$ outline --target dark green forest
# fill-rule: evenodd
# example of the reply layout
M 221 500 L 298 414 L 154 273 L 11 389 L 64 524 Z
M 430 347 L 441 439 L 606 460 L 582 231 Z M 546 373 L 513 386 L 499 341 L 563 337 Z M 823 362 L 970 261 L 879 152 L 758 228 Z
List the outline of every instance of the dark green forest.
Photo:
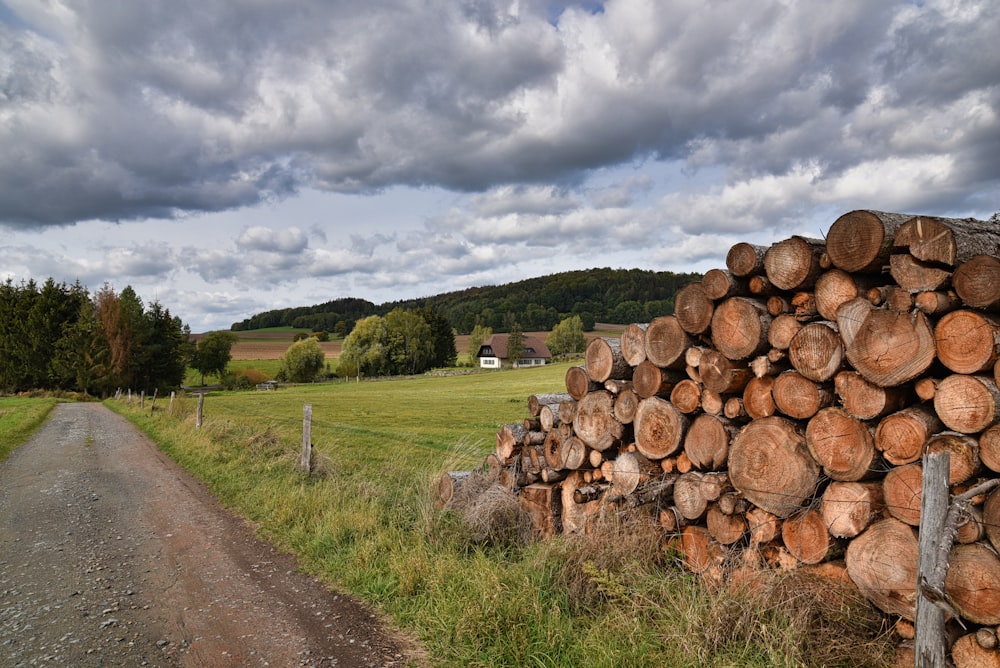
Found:
M 317 305 L 268 311 L 231 325 L 233 331 L 285 326 L 332 332 L 343 335 L 349 334 L 357 320 L 372 315 L 384 316 L 395 308 L 410 310 L 429 308 L 446 318 L 459 334 L 468 334 L 478 324 L 498 332 L 508 332 L 516 322 L 525 331 L 549 331 L 565 317 L 579 314 L 586 330 L 593 329 L 595 322 L 627 323 L 647 322 L 658 316 L 673 313 L 673 297 L 684 285 L 699 280 L 702 276 L 692 273 L 681 274 L 634 269 L 599 268 L 559 273 L 497 286 L 483 286 L 417 299 L 389 302 L 378 305 L 365 300 L 353 298 L 338 299 Z

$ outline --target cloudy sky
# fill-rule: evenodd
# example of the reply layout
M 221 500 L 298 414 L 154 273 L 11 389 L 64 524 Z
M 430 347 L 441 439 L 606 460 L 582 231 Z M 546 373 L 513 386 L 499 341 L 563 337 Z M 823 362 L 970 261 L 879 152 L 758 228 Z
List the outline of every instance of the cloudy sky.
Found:
M 988 219 L 1000 206 L 1000 4 L 992 0 L 823 0 L 582 0 L 2 0 L 0 4 L 0 278 L 76 281 L 91 288 L 132 285 L 146 301 L 157 299 L 197 332 L 227 326 L 260 311 L 353 296 L 381 302 L 595 266 L 696 272 L 725 265 L 726 250 L 736 242 L 772 243 L 795 233 L 820 238 L 839 214 L 858 208 Z

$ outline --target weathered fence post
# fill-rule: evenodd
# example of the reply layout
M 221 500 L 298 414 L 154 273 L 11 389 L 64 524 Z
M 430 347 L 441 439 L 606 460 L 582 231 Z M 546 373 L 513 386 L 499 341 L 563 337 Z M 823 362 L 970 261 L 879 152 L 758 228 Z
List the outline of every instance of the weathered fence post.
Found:
M 200 393 L 197 407 L 196 416 L 196 427 L 199 428 L 202 426 L 203 410 L 205 395 L 204 393 Z
M 304 404 L 302 447 L 299 463 L 299 468 L 308 474 L 311 470 L 311 451 L 312 449 L 311 438 L 312 404 Z
M 155 412 L 155 403 L 157 398 L 158 392 L 158 388 L 154 388 L 154 393 L 151 399 L 151 413 Z
M 169 406 L 168 407 L 168 411 L 171 416 L 173 415 L 174 402 L 175 396 L 175 391 L 171 391 L 170 398 Z
M 915 668 L 944 668 L 946 653 L 945 645 L 945 612 L 934 599 L 943 594 L 948 554 L 954 535 L 946 536 L 945 528 L 950 502 L 948 479 L 950 464 L 948 451 L 925 454 L 923 458 L 921 509 L 919 531 L 916 613 L 915 622 Z M 947 540 L 947 550 L 942 544 Z M 943 557 L 945 564 L 938 563 Z

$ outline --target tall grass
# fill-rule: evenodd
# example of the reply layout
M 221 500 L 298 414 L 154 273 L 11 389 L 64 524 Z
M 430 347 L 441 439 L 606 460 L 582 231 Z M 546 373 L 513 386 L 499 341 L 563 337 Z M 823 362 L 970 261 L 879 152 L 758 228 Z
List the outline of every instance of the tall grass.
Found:
M 0 461 L 4 460 L 12 450 L 27 441 L 44 422 L 57 402 L 56 398 L 36 398 L 0 397 Z
M 424 646 L 433 666 L 875 666 L 887 663 L 889 641 L 869 606 L 849 593 L 808 598 L 801 593 L 814 590 L 776 580 L 774 585 L 741 593 L 709 591 L 684 572 L 653 530 L 636 531 L 632 522 L 609 521 L 595 535 L 537 543 L 521 539 L 524 519 L 513 502 L 487 483 L 464 503 L 442 511 L 434 506 L 436 482 L 443 471 L 479 468 L 499 425 L 524 419 L 528 394 L 563 390 L 566 365 L 461 376 L 299 386 L 274 392 L 218 393 L 207 396 L 203 428 L 194 429 L 194 399 L 178 399 L 170 412 L 162 401 L 156 412 L 108 402 L 153 436 L 163 449 L 205 481 L 224 503 L 255 522 L 268 539 L 298 555 L 303 568 L 373 604 Z M 315 471 L 310 475 L 296 471 L 304 404 L 312 404 Z

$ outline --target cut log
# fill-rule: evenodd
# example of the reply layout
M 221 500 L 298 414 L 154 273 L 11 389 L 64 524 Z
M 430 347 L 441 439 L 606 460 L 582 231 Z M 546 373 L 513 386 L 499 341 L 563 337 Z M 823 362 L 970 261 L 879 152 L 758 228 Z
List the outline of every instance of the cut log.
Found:
M 711 537 L 722 545 L 731 545 L 739 541 L 747 531 L 747 523 L 744 516 L 723 513 L 716 504 L 710 504 L 706 514 L 706 526 Z
M 914 307 L 929 316 L 942 315 L 961 307 L 962 302 L 954 291 L 949 290 L 947 291 L 923 291 L 916 294 L 914 298 Z
M 598 390 L 588 394 L 577 402 L 577 412 L 573 426 L 577 437 L 586 445 L 591 448 L 602 452 L 621 443 L 624 432 L 624 426 L 614 417 L 613 408 L 613 397 L 608 391 Z
M 602 385 L 591 380 L 585 367 L 581 366 L 573 366 L 568 368 L 565 377 L 565 386 L 570 397 L 578 401 L 582 399 L 590 392 L 600 389 Z
M 996 473 L 1000 473 L 1000 424 L 994 424 L 980 434 L 978 443 L 979 447 L 979 455 L 982 463 L 991 471 Z
M 699 383 L 689 379 L 685 379 L 676 384 L 671 392 L 670 399 L 670 403 L 677 408 L 680 412 L 688 414 L 694 412 L 699 409 L 701 400 L 702 389 Z
M 992 549 L 980 543 L 954 546 L 949 556 L 948 570 L 945 581 L 945 591 L 948 601 L 964 618 L 976 623 L 995 626 L 1000 623 L 1000 559 Z
M 774 415 L 777 409 L 772 393 L 776 377 L 768 376 L 754 378 L 749 381 L 743 392 L 743 407 L 749 417 L 756 419 Z
M 741 397 L 734 396 L 726 398 L 723 409 L 723 416 L 732 420 L 741 420 L 749 417 L 746 411 Z
M 810 380 L 817 382 L 823 382 L 832 378 L 842 368 L 844 351 L 842 343 L 834 323 L 824 322 L 815 322 L 806 325 L 796 333 L 789 344 L 788 357 L 794 369 Z
M 457 491 L 472 477 L 473 471 L 449 471 L 442 474 L 439 480 L 438 489 L 438 498 L 437 503 L 438 507 L 445 507 L 453 500 Z
M 559 404 L 546 404 L 541 407 L 539 415 L 542 431 L 550 431 L 558 427 L 561 423 L 559 416 Z
M 546 433 L 542 446 L 543 454 L 545 461 L 546 467 L 558 470 L 566 468 L 563 464 L 560 450 L 564 439 L 558 430 L 551 430 Z
M 881 482 L 832 482 L 824 492 L 820 506 L 820 512 L 825 525 L 832 536 L 842 538 L 853 538 L 862 532 L 881 515 L 885 506 Z
M 533 528 L 542 539 L 548 539 L 561 532 L 561 513 L 562 505 L 561 488 L 559 483 L 534 483 L 520 488 L 518 495 L 518 500 L 521 506 L 528 514 L 531 519 Z
M 879 422 L 875 432 L 875 448 L 882 453 L 885 460 L 896 467 L 918 461 L 922 455 L 924 443 L 934 434 L 942 430 L 944 426 L 933 411 L 929 407 L 921 405 L 913 405 L 889 415 Z
M 785 548 L 800 562 L 806 564 L 817 564 L 827 559 L 828 555 L 835 546 L 819 511 L 812 509 L 805 509 L 794 514 L 783 522 L 781 534 Z
M 767 300 L 767 312 L 773 317 L 790 314 L 792 313 L 792 307 L 788 298 L 783 295 L 770 295 Z M 760 294 L 752 289 L 751 293 L 755 295 Z
M 706 512 L 710 501 L 702 488 L 704 473 L 691 471 L 680 475 L 675 482 L 673 492 L 673 498 L 674 506 L 685 519 L 693 521 L 702 518 Z
M 798 322 L 807 322 L 818 318 L 818 309 L 814 293 L 806 291 L 798 291 L 791 297 L 790 304 L 792 309 L 791 313 Z
M 624 425 L 632 424 L 641 398 L 634 390 L 630 389 L 621 392 L 615 396 L 613 410 L 615 419 Z
M 782 362 L 781 360 L 777 361 L 772 360 L 769 355 L 762 355 L 753 359 L 749 365 L 754 377 L 775 376 L 789 369 L 789 365 Z M 787 359 L 787 354 L 784 350 L 780 351 Z
M 636 394 L 644 399 L 653 396 L 668 396 L 675 385 L 685 378 L 682 373 L 659 367 L 646 359 L 635 367 L 632 376 L 633 389 Z
M 966 305 L 977 308 L 996 310 L 1000 303 L 1000 258 L 995 257 L 995 250 L 993 255 L 977 255 L 964 262 L 956 269 L 952 278 L 953 289 Z
M 883 480 L 883 496 L 888 512 L 896 519 L 912 526 L 919 526 L 921 513 L 923 468 L 920 461 L 893 468 L 888 472 Z
M 861 276 L 849 273 L 840 269 L 832 269 L 825 272 L 817 279 L 814 291 L 814 296 L 817 312 L 822 318 L 832 321 L 836 319 L 837 308 L 843 303 L 862 296 L 873 286 L 868 280 L 864 280 Z
M 806 500 L 815 493 L 819 480 L 819 466 L 808 453 L 803 433 L 792 422 L 776 416 L 754 420 L 741 430 L 730 446 L 729 467 L 729 477 L 732 485 L 752 503 L 782 518 L 787 517 L 800 508 Z
M 707 331 L 712 322 L 714 303 L 700 283 L 700 282 L 688 284 L 681 288 L 675 296 L 674 301 L 675 306 L 674 313 L 680 325 L 685 332 L 695 335 L 701 334 Z
M 641 485 L 663 474 L 658 464 L 651 462 L 641 454 L 637 452 L 626 452 L 621 454 L 615 459 L 613 481 L 612 485 L 616 494 L 622 496 L 630 495 Z
M 937 386 L 934 398 L 934 408 L 944 425 L 950 429 L 965 434 L 974 434 L 984 430 L 996 422 L 1000 403 L 1000 392 L 992 377 L 954 374 L 943 379 Z
M 724 400 L 722 394 L 714 391 L 706 387 L 702 387 L 701 407 L 704 412 L 716 416 L 721 415 L 724 407 Z
M 806 378 L 796 371 L 792 370 L 781 374 L 775 378 L 771 393 L 777 409 L 787 416 L 795 419 L 806 420 L 814 416 L 820 409 L 833 405 L 833 394 L 830 388 L 825 385 L 816 383 Z
M 540 416 L 542 406 L 556 404 L 571 397 L 566 393 L 549 393 L 547 394 L 535 394 L 529 395 L 527 402 L 530 415 L 535 416 Z
M 983 520 L 983 514 L 980 508 L 973 507 L 968 509 L 957 529 L 955 540 L 961 544 L 969 544 L 981 541 L 985 538 L 985 526 Z
M 733 361 L 722 353 L 715 350 L 706 350 L 702 355 L 699 366 L 700 378 L 705 389 L 720 394 L 741 392 L 754 375 L 748 364 Z
M 746 277 L 764 272 L 764 257 L 768 247 L 741 242 L 732 246 L 727 253 L 726 264 L 729 271 L 736 277 Z
M 692 422 L 684 440 L 684 450 L 694 467 L 703 470 L 717 470 L 725 467 L 730 443 L 738 432 L 738 428 L 730 420 L 707 414 L 698 415 Z
M 768 333 L 771 320 L 764 303 L 745 297 L 731 297 L 716 306 L 711 322 L 712 339 L 716 350 L 731 360 L 744 360 L 763 353 L 769 348 Z
M 835 392 L 846 411 L 861 420 L 870 420 L 883 417 L 903 408 L 908 404 L 911 394 L 907 387 L 885 388 L 870 382 L 855 371 L 846 370 L 837 373 L 834 379 Z
M 687 569 L 696 574 L 703 575 L 720 568 L 725 557 L 725 552 L 721 545 L 712 539 L 707 529 L 696 525 L 684 526 L 681 532 L 680 549 L 683 555 L 683 563 Z
M 953 272 L 938 265 L 925 263 L 909 254 L 901 253 L 896 253 L 890 256 L 890 274 L 899 287 L 911 294 L 922 291 L 934 291 L 946 288 L 950 284 Z
M 934 330 L 938 359 L 953 372 L 963 374 L 974 374 L 991 370 L 997 361 L 1000 348 L 1000 318 L 962 308 L 947 314 L 940 319 Z
M 602 505 L 601 498 L 603 490 L 599 492 L 597 487 L 591 487 L 594 492 L 590 493 L 580 490 L 586 490 L 588 486 L 583 482 L 583 473 L 579 471 L 572 471 L 561 484 L 561 518 L 562 532 L 568 534 L 587 534 L 601 511 Z M 580 501 L 576 500 L 579 495 Z
M 580 470 L 586 468 L 591 468 L 589 456 L 590 452 L 584 443 L 579 439 L 574 436 L 561 439 L 557 452 L 558 460 L 561 464 L 563 469 L 572 470 Z
M 714 268 L 707 271 L 702 277 L 701 284 L 707 296 L 714 301 L 718 301 L 738 295 L 743 295 L 748 293 L 747 281 L 739 279 L 727 270 Z
M 588 343 L 585 353 L 585 364 L 588 375 L 592 381 L 602 384 L 609 379 L 630 379 L 632 374 L 632 368 L 627 362 L 622 354 L 620 344 L 620 338 L 614 337 L 602 337 L 593 339 Z
M 780 536 L 782 521 L 777 516 L 758 507 L 752 507 L 746 514 L 747 525 L 750 536 L 750 546 L 760 546 L 771 542 Z
M 787 313 L 776 317 L 772 320 L 768 332 L 768 343 L 774 348 L 781 350 L 787 350 L 789 347 L 793 338 L 801 329 L 804 325 Z
M 620 345 L 622 354 L 627 363 L 631 366 L 636 366 L 646 359 L 646 347 L 645 340 L 648 324 L 629 324 L 622 332 L 620 339 Z
M 806 442 L 812 456 L 821 466 L 827 476 L 836 481 L 858 481 L 866 477 L 872 471 L 877 460 L 873 434 L 871 428 L 839 407 L 830 407 L 819 410 L 814 417 L 810 419 L 806 428 Z
M 878 385 L 892 387 L 904 384 L 923 374 L 936 359 L 936 351 L 933 332 L 925 315 L 919 312 L 901 313 L 889 310 L 871 308 L 866 300 L 852 300 L 838 308 L 838 325 L 845 348 L 846 357 L 853 367 L 868 380 Z M 868 309 L 859 326 L 855 319 L 864 309 Z M 863 309 L 856 309 L 860 301 Z
M 826 235 L 826 249 L 830 260 L 835 267 L 851 273 L 880 273 L 885 265 L 889 265 L 889 257 L 894 245 L 895 232 L 913 215 L 875 211 L 857 210 L 842 215 L 833 223 Z
M 622 391 L 625 389 L 632 389 L 633 385 L 631 380 L 625 380 L 609 379 L 603 383 L 603 388 L 608 391 L 617 396 Z
M 691 340 L 688 334 L 682 327 L 677 317 L 673 316 L 660 316 L 649 323 L 645 335 L 645 350 L 647 360 L 661 368 L 683 369 L 685 362 L 685 352 L 691 344 Z
M 641 400 L 634 419 L 635 444 L 639 452 L 651 460 L 658 460 L 671 455 L 679 450 L 690 421 L 673 404 L 658 397 L 651 397 Z
M 508 424 L 502 426 L 496 434 L 496 446 L 495 451 L 500 461 L 505 463 L 521 451 L 524 438 L 527 432 L 523 424 Z
M 969 633 L 962 636 L 952 644 L 950 652 L 951 664 L 956 668 L 1000 668 L 1000 653 L 995 649 L 983 648 L 978 642 L 976 633 Z
M 572 424 L 576 414 L 576 400 L 569 398 L 559 402 L 558 413 L 559 419 L 562 424 Z
M 900 226 L 894 237 L 895 246 L 908 249 L 909 253 L 924 262 L 940 264 L 953 267 L 978 254 L 996 254 L 1000 244 L 1000 234 L 995 223 L 971 218 L 960 219 L 952 218 L 938 218 L 926 216 L 915 216 Z
M 945 451 L 949 452 L 949 472 L 948 485 L 952 486 L 964 483 L 980 472 L 982 467 L 979 455 L 979 447 L 976 439 L 968 435 L 952 432 L 943 432 L 933 436 L 925 443 L 924 454 L 936 453 Z
M 811 239 L 799 236 L 795 236 L 774 244 L 765 252 L 764 265 L 766 276 L 773 285 L 782 290 L 807 290 L 812 288 L 822 271 L 820 258 L 827 248 L 823 240 Z
M 917 536 L 911 527 L 893 518 L 888 518 L 875 523 L 848 544 L 845 560 L 849 576 L 867 598 L 883 612 L 913 621 L 915 616 L 918 548 Z
M 546 432 L 540 430 L 528 430 L 522 440 L 522 446 L 534 446 L 543 444 L 546 436 Z
M 994 549 L 1000 552 L 1000 489 L 992 491 L 987 497 L 983 507 L 983 522 L 987 539 Z

